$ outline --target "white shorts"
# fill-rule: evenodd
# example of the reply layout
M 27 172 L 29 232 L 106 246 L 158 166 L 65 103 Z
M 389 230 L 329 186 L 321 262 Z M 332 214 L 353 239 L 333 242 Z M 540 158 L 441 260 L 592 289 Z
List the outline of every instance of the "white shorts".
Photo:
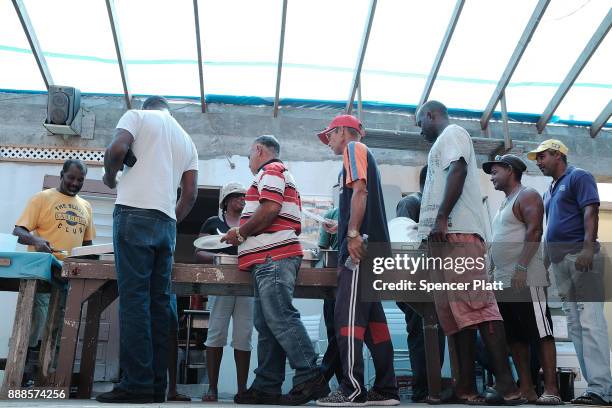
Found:
M 210 313 L 209 328 L 205 346 L 210 347 L 224 347 L 227 343 L 229 323 L 231 317 L 233 322 L 231 347 L 236 350 L 251 351 L 252 347 L 253 317 L 254 299 L 250 297 L 224 296 L 209 296 L 208 298 Z

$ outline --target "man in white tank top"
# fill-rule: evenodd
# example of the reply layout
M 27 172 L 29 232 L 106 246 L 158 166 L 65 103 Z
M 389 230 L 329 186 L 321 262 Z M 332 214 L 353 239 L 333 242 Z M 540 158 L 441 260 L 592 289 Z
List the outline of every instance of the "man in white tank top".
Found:
M 543 216 L 544 210 L 542 198 L 535 189 L 521 185 L 522 174 L 526 169 L 525 163 L 516 155 L 508 154 L 483 164 L 483 170 L 491 176 L 491 180 L 496 190 L 504 191 L 506 197 L 493 220 L 492 229 L 493 235 L 490 246 L 490 253 L 494 269 L 494 280 L 503 282 L 505 295 L 498 304 L 504 323 L 506 336 L 519 377 L 521 394 L 530 402 L 545 405 L 554 405 L 563 404 L 560 398 L 556 382 L 556 353 L 550 313 L 546 300 L 545 288 L 548 284 L 541 251 L 539 250 L 543 228 Z M 535 339 L 539 344 L 539 358 L 543 368 L 545 385 L 543 394 L 539 398 L 534 389 L 530 367 L 529 346 Z

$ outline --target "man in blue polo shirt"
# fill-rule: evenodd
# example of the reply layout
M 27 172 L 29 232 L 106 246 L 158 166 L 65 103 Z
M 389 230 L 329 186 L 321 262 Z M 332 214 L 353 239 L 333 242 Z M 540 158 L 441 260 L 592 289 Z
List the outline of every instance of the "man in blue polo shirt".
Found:
M 612 378 L 610 370 L 610 349 L 606 322 L 603 311 L 603 259 L 597 239 L 599 200 L 597 187 L 594 177 L 587 171 L 567 164 L 568 148 L 558 140 L 551 139 L 543 142 L 534 150 L 528 153 L 528 158 L 535 161 L 544 175 L 553 177 L 553 181 L 544 195 L 544 203 L 547 221 L 545 236 L 546 252 L 545 262 L 552 269 L 567 318 L 569 336 L 574 344 L 581 370 L 588 385 L 585 393 L 571 402 L 575 404 L 596 405 L 608 405 L 612 400 Z

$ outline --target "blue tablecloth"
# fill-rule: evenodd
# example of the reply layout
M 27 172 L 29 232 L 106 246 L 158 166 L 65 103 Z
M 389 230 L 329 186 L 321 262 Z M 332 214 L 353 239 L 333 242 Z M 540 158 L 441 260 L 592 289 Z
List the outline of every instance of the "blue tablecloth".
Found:
M 62 268 L 61 262 L 51 254 L 47 253 L 31 252 L 0 252 L 0 258 L 9 258 L 11 262 L 10 266 L 0 266 L 0 278 L 36 279 L 40 279 L 50 282 L 52 281 L 52 267 Z

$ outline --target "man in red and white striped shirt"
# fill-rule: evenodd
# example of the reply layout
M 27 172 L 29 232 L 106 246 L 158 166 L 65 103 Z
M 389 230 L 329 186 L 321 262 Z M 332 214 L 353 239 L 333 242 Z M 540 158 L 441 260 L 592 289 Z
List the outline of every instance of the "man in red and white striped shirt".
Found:
M 316 362 L 317 356 L 298 312 L 292 304 L 294 287 L 302 256 L 302 248 L 298 239 L 301 229 L 301 200 L 293 177 L 280 158 L 280 144 L 274 136 L 265 135 L 257 137 L 251 147 L 248 166 L 255 177 L 245 196 L 246 204 L 241 217 L 240 226 L 232 228 L 221 240 L 238 245 L 239 269 L 251 272 L 254 282 L 254 325 L 258 332 L 258 365 L 255 379 L 248 390 L 235 396 L 234 401 L 239 404 L 269 404 L 300 405 L 329 394 L 329 387 Z M 292 390 L 286 395 L 281 397 L 281 388 L 285 375 L 285 362 L 287 358 L 295 371 Z

